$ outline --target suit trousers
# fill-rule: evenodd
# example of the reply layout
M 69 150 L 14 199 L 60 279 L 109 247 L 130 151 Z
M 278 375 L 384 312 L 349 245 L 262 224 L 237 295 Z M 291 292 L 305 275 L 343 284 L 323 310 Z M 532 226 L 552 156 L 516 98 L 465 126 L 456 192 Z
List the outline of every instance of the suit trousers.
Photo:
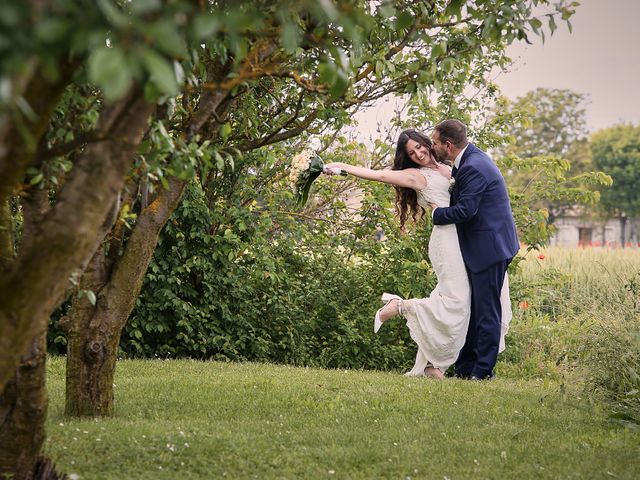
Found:
M 502 311 L 500 298 L 506 272 L 510 259 L 495 264 L 482 271 L 475 273 L 468 271 L 472 291 L 471 306 L 471 315 L 465 343 L 459 354 L 455 364 L 456 375 L 463 378 L 474 377 L 481 379 L 491 378 L 497 360 L 501 331 Z

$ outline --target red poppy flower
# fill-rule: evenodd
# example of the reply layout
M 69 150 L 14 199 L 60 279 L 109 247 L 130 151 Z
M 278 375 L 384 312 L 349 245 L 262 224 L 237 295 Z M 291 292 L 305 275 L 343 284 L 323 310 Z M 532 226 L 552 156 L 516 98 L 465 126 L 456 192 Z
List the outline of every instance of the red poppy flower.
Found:
M 524 300 L 522 301 L 520 301 L 518 305 L 519 308 L 525 310 L 529 308 L 529 304 L 528 301 Z
M 538 259 L 543 260 L 545 259 L 545 255 L 543 254 L 539 254 L 537 257 Z

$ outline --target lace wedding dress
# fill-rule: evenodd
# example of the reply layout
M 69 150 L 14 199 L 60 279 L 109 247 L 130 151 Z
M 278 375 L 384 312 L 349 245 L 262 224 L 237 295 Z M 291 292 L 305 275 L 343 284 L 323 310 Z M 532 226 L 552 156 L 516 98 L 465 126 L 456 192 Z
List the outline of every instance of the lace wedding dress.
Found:
M 418 350 L 414 367 L 405 375 L 410 376 L 424 376 L 425 367 L 431 365 L 444 371 L 455 362 L 461 349 L 464 345 L 470 317 L 471 289 L 461 252 L 455 224 L 449 225 L 434 225 L 428 247 L 429 257 L 438 280 L 437 284 L 428 298 L 402 300 L 402 314 L 405 318 L 412 338 L 418 346 Z M 417 192 L 418 204 L 430 210 L 430 203 L 444 208 L 450 206 L 449 179 L 434 170 L 424 168 L 420 170 L 427 180 L 427 186 L 422 190 Z M 509 297 L 508 277 L 505 281 L 501 294 L 502 314 L 502 327 L 499 352 L 504 350 L 504 337 L 507 332 L 512 313 Z

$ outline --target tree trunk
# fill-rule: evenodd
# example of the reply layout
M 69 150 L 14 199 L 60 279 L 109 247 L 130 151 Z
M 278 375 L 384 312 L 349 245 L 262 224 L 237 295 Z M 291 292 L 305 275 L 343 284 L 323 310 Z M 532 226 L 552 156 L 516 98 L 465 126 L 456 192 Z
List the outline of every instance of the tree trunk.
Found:
M 48 400 L 46 388 L 46 336 L 42 334 L 33 341 L 29 351 L 15 370 L 13 377 L 6 385 L 0 397 L 0 478 L 8 477 L 16 480 L 29 479 L 33 478 L 33 473 L 45 436 L 45 423 Z
M 9 202 L 0 200 L 0 274 L 6 271 L 8 271 L 14 260 L 15 253 L 13 238 L 13 222 Z
M 31 344 L 28 352 L 21 360 L 12 377 L 0 394 L 0 477 L 8 476 L 15 479 L 55 478 L 57 474 L 50 463 L 38 458 L 45 436 L 45 424 L 48 398 L 46 387 L 46 335 L 43 331 Z M 8 202 L 4 202 L 0 211 L 0 274 L 7 272 L 14 262 L 15 252 L 12 227 L 13 222 Z M 28 235 L 33 224 L 41 219 L 48 204 L 46 192 L 34 190 L 25 200 L 23 211 L 24 215 L 23 236 Z M 46 475 L 45 471 L 50 472 L 47 477 L 33 477 L 38 474 Z
M 620 227 L 621 225 L 620 237 L 621 247 L 625 249 L 626 237 L 626 227 L 628 218 L 624 215 L 623 215 L 621 216 L 620 217 Z
M 122 331 L 134 306 L 142 285 L 145 273 L 153 255 L 160 232 L 179 203 L 186 182 L 173 177 L 169 183 L 169 188 L 161 191 L 156 199 L 140 214 L 122 255 L 117 258 L 115 264 L 111 267 L 102 248 L 94 256 L 81 281 L 81 289 L 96 291 L 97 299 L 95 307 L 86 298 L 75 299 L 72 310 L 65 322 L 68 333 L 66 397 L 65 414 L 75 416 L 113 416 L 113 382 L 118 348 Z
M 0 277 L 0 391 L 13 375 L 20 358 L 34 339 L 46 331 L 49 316 L 67 287 L 67 283 L 73 272 L 85 263 L 102 239 L 99 235 L 100 227 L 124 183 L 125 176 L 132 164 L 135 152 L 148 126 L 148 120 L 155 107 L 146 103 L 141 92 L 137 90 L 102 112 L 98 127 L 107 133 L 109 139 L 101 143 L 89 145 L 79 159 L 60 192 L 55 205 L 37 227 L 35 236 L 22 246 L 18 257 L 8 272 Z
M 12 472 L 17 478 L 28 478 L 34 467 L 45 437 L 45 424 L 47 401 L 45 359 L 46 361 L 46 332 L 43 331 L 32 343 L 28 352 L 16 369 L 15 375 L 5 389 L 0 400 L 5 410 L 0 416 L 4 418 L 0 435 L 0 448 L 6 455 L 2 460 L 2 473 Z M 43 219 L 49 206 L 47 190 L 33 187 L 23 199 L 23 219 L 22 234 L 23 242 L 34 234 L 34 226 Z M 1 271 L 8 271 L 9 266 Z

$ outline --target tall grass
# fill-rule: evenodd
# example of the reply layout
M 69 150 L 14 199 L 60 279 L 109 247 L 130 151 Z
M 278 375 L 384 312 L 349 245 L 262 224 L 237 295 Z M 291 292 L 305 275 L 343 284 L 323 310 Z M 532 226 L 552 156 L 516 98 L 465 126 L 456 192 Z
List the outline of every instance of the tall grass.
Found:
M 536 253 L 532 252 L 520 265 L 520 273 L 515 279 L 513 295 L 517 308 L 512 331 L 511 350 L 506 352 L 503 367 L 531 377 L 550 375 L 557 378 L 562 377 L 572 382 L 580 381 L 589 394 L 606 400 L 614 417 L 634 425 L 640 425 L 640 249 L 565 249 L 554 247 Z
M 523 279 L 534 283 L 542 277 L 555 273 L 561 274 L 566 280 L 563 291 L 568 293 L 565 306 L 575 307 L 581 305 L 598 306 L 607 308 L 632 301 L 634 294 L 636 302 L 640 295 L 640 291 L 633 292 L 625 287 L 631 282 L 640 280 L 640 249 L 631 248 L 623 249 L 582 248 L 574 249 L 551 247 L 537 253 L 531 252 L 520 265 Z

